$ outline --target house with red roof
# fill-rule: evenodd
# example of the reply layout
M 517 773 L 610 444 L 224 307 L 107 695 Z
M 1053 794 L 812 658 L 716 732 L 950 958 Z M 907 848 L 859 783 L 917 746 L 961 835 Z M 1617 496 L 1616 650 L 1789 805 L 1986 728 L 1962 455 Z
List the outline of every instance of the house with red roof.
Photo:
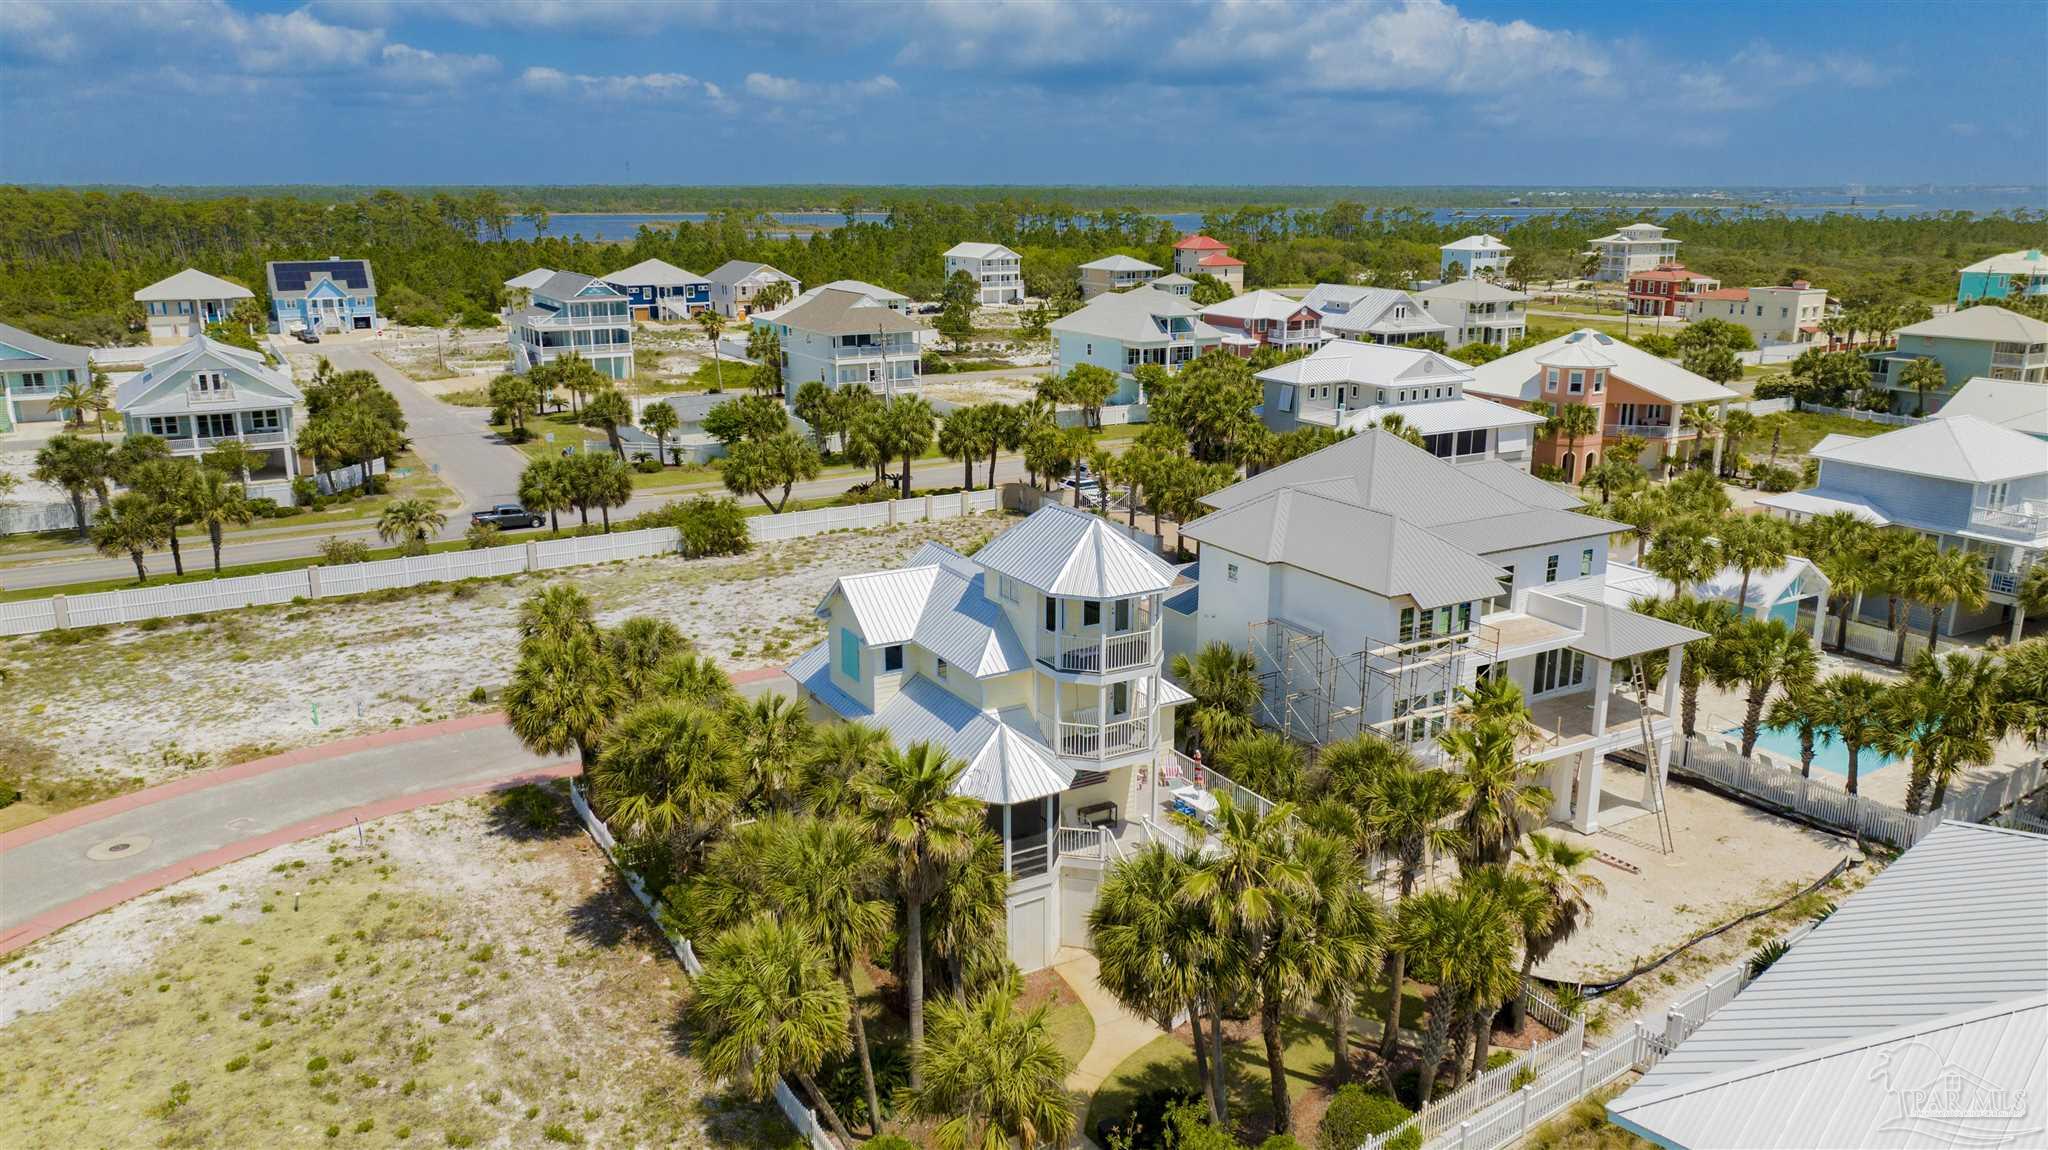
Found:
M 1244 291 L 1244 261 L 1231 256 L 1227 245 L 1211 237 L 1195 234 L 1183 238 L 1174 245 L 1175 272 L 1192 278 L 1207 274 L 1229 286 L 1234 294 Z
M 1689 270 L 1682 263 L 1668 262 L 1649 270 L 1630 273 L 1627 283 L 1628 312 L 1638 316 L 1689 317 L 1693 314 L 1695 300 L 1699 293 L 1720 289 L 1720 281 L 1710 276 Z

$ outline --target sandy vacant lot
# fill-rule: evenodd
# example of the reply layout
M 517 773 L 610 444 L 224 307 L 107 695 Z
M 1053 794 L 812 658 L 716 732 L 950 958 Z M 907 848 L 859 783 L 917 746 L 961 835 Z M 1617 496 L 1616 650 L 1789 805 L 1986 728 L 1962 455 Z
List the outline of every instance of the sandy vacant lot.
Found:
M 187 770 L 389 727 L 435 720 L 493 706 L 512 659 L 516 603 L 549 582 L 572 582 L 590 594 L 607 623 L 641 612 L 667 618 L 731 671 L 783 665 L 822 634 L 812 611 L 838 575 L 893 566 L 928 538 L 970 548 L 1007 525 L 1002 517 L 985 516 L 861 532 L 843 532 L 758 547 L 747 555 L 712 560 L 650 559 L 488 582 L 445 585 L 130 626 L 15 638 L 0 644 L 0 666 L 35 690 L 0 692 L 0 772 L 97 782 L 101 791 L 158 782 Z M 483 687 L 487 702 L 471 699 Z
M 706 1082 L 684 1051 L 685 976 L 602 857 L 572 823 L 558 795 L 541 795 L 542 827 L 490 797 L 416 811 L 352 831 L 282 847 L 148 895 L 29 947 L 0 966 L 5 1073 L 0 1075 L 0 1103 L 11 1127 L 48 1146 L 367 1146 L 783 1146 L 795 1137 L 780 1115 Z

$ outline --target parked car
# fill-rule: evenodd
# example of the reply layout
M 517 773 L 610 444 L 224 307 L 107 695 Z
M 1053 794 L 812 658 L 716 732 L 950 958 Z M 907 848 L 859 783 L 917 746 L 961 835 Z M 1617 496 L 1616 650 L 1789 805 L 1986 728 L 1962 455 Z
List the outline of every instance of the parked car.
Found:
M 309 327 L 300 327 L 294 333 L 295 337 L 303 343 L 320 343 L 320 335 L 316 329 Z
M 506 530 L 526 528 L 537 528 L 545 525 L 546 517 L 542 514 L 529 511 L 517 503 L 498 504 L 489 509 L 473 512 L 471 518 L 472 525 L 487 523 Z

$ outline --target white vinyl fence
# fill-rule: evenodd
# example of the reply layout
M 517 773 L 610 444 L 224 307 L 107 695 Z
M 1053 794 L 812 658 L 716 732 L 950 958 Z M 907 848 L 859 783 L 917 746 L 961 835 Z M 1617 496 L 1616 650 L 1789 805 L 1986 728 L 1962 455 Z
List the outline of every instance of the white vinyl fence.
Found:
M 658 898 L 647 890 L 640 876 L 617 859 L 615 838 L 608 827 L 590 808 L 579 784 L 571 782 L 570 793 L 572 806 L 586 830 L 618 870 L 655 925 L 667 940 L 678 960 L 692 977 L 700 976 L 704 969 L 689 940 L 671 933 L 660 917 Z M 842 1150 L 814 1111 L 806 1107 L 785 1081 L 777 1079 L 772 1094 L 782 1111 L 814 1150 Z
M 1435 1103 L 1393 1130 L 1367 1138 L 1358 1150 L 1380 1150 L 1409 1128 L 1420 1128 L 1424 1150 L 1497 1150 L 1518 1141 L 1535 1127 L 1632 1070 L 1649 1070 L 1738 994 L 1751 981 L 1746 960 L 1716 973 L 1701 987 L 1668 1005 L 1660 1032 L 1638 1023 L 1598 1048 L 1585 1048 L 1583 1023 L 1575 1019 L 1564 1033 L 1513 1063 L 1486 1073 L 1457 1093 Z M 1555 1028 L 1564 1013 L 1538 991 L 1524 998 L 1540 1022 Z M 1809 923 L 1786 935 L 1785 942 L 1794 943 L 1812 929 Z M 1507 1088 L 1525 1067 L 1531 1074 L 1519 1089 Z
M 0 635 L 32 634 L 55 629 L 121 623 L 357 594 L 379 590 L 482 577 L 493 577 L 679 553 L 680 539 L 676 528 L 654 528 L 425 555 L 166 585 L 0 603 Z M 837 530 L 955 518 L 999 509 L 999 492 L 984 490 L 900 501 L 749 518 L 750 535 L 755 542 L 769 542 Z
M 1926 422 L 1928 417 L 1902 415 L 1851 408 L 1843 408 L 1807 403 L 1802 405 L 1802 410 L 1845 417 L 1895 427 L 1907 427 Z

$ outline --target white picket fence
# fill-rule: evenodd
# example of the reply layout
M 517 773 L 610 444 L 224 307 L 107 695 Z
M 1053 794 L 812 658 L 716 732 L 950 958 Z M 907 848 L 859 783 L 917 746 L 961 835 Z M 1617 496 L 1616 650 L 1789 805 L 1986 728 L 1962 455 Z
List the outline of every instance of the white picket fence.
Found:
M 121 589 L 0 604 L 0 635 L 32 634 L 55 629 L 122 623 L 357 594 L 385 589 L 540 571 L 679 553 L 680 539 L 676 528 L 652 528 L 366 562 L 207 580 L 149 588 Z M 757 544 L 830 531 L 955 518 L 999 509 L 1000 495 L 993 489 L 891 502 L 749 518 L 750 536 Z
M 1830 415 L 1835 415 L 1895 427 L 1907 427 L 1926 422 L 1928 418 L 1851 408 L 1840 408 L 1810 403 L 1801 405 L 1801 410 Z
M 704 969 L 689 940 L 670 933 L 659 914 L 657 897 L 648 891 L 639 875 L 619 862 L 616 851 L 616 840 L 606 823 L 591 810 L 579 784 L 571 782 L 570 790 L 571 804 L 582 825 L 619 872 L 656 927 L 664 936 L 678 960 L 693 978 L 702 974 Z M 813 1110 L 805 1106 L 784 1080 L 778 1079 L 773 1088 L 773 1097 L 782 1111 L 814 1150 L 842 1150 Z

